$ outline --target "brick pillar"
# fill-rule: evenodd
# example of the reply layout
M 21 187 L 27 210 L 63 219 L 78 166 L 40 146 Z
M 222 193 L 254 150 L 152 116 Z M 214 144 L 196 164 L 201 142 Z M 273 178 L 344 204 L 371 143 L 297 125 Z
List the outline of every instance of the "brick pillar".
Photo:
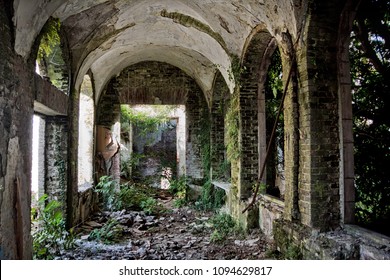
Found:
M 226 165 L 225 146 L 224 139 L 225 123 L 224 119 L 226 114 L 226 107 L 229 102 L 229 90 L 221 74 L 219 72 L 217 78 L 215 82 L 211 110 L 211 137 L 211 178 L 215 180 L 227 180 L 230 176 L 230 170 L 226 170 Z
M 299 48 L 297 62 L 300 76 L 299 111 L 299 127 L 300 131 L 299 148 L 299 207 L 302 223 L 311 227 L 324 231 L 335 228 L 340 224 L 340 205 L 339 184 L 340 168 L 339 170 L 340 152 L 338 92 L 337 67 L 337 50 L 336 45 L 337 39 L 338 19 L 340 4 L 327 1 L 313 4 L 309 8 L 309 13 L 313 13 L 309 25 L 305 33 L 307 37 L 302 39 L 308 44 Z
M 186 168 L 187 176 L 194 184 L 203 184 L 203 179 L 207 176 L 206 173 L 210 171 L 205 169 L 205 165 L 209 160 L 209 152 L 210 142 L 210 123 L 208 106 L 204 97 L 203 93 L 198 86 L 194 83 L 188 94 L 186 105 L 186 123 L 187 127 L 186 158 Z
M 291 61 L 293 54 L 292 43 L 288 36 L 287 41 L 283 44 L 285 51 L 281 52 L 282 63 L 283 67 L 283 83 L 285 86 L 290 70 L 291 70 L 291 76 L 284 103 L 284 150 L 285 172 L 285 186 L 286 186 L 284 199 L 285 203 L 284 214 L 284 218 L 290 221 L 293 220 L 299 220 L 300 216 L 298 203 L 299 197 L 298 191 L 299 167 L 299 114 L 298 91 L 297 68 L 296 63 Z

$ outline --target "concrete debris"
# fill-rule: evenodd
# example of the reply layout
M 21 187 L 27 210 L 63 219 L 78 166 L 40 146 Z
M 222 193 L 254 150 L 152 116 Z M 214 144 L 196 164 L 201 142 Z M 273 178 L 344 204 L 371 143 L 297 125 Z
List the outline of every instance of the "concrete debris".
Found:
M 55 259 L 74 259 L 78 260 L 89 259 L 112 260 L 135 260 L 139 259 L 160 260 L 214 259 L 263 259 L 268 245 L 262 238 L 255 238 L 262 234 L 258 232 L 248 235 L 246 239 L 241 240 L 232 238 L 228 238 L 221 243 L 210 242 L 210 238 L 214 229 L 209 219 L 214 213 L 198 213 L 195 209 L 183 208 L 156 216 L 147 215 L 143 212 L 129 211 L 123 211 L 112 213 L 99 213 L 89 222 L 87 227 L 80 227 L 80 232 L 76 241 L 77 245 L 75 249 L 61 252 Z M 100 228 L 111 219 L 117 220 L 124 232 L 123 240 L 115 244 L 105 244 L 88 238 L 91 231 L 95 228 Z

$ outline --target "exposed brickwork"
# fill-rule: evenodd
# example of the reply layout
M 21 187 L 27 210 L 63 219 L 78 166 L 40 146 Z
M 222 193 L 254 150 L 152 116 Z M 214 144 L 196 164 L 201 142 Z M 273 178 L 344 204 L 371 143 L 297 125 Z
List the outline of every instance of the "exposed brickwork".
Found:
M 241 75 L 240 106 L 240 122 L 241 134 L 240 138 L 241 144 L 241 153 L 240 176 L 241 174 L 239 195 L 241 199 L 247 199 L 251 194 L 251 188 L 253 183 L 257 181 L 259 173 L 259 162 L 258 121 L 258 100 L 259 90 L 260 70 L 261 58 L 271 39 L 269 32 L 260 32 L 252 38 L 252 40 L 246 52 L 243 64 L 245 69 L 243 74 Z
M 309 12 L 315 14 L 311 20 L 307 35 L 307 47 L 298 51 L 298 64 L 300 79 L 300 92 L 299 96 L 300 112 L 300 149 L 299 154 L 300 158 L 299 169 L 299 207 L 302 219 L 302 223 L 323 230 L 327 230 L 338 226 L 340 222 L 339 185 L 339 129 L 337 79 L 337 72 L 336 63 L 331 63 L 337 60 L 336 49 L 338 22 L 337 16 L 340 12 L 339 7 L 330 2 L 314 3 L 310 6 Z
M 160 104 L 167 105 L 184 105 L 187 99 L 191 86 L 195 81 L 178 68 L 165 63 L 155 62 L 142 62 L 125 69 L 117 79 L 117 83 L 115 87 L 119 94 L 119 99 L 122 104 L 137 104 L 156 105 Z
M 211 158 L 212 178 L 219 180 L 227 180 L 230 176 L 230 170 L 227 171 L 223 170 L 223 166 L 226 160 L 225 143 L 225 119 L 227 108 L 228 103 L 229 105 L 230 94 L 229 90 L 225 81 L 222 75 L 218 72 L 214 85 L 212 102 L 211 109 L 211 137 Z
M 46 170 L 45 191 L 48 195 L 50 200 L 56 200 L 60 202 L 65 215 L 66 217 L 66 206 L 68 178 L 68 162 L 67 158 L 68 154 L 68 123 L 66 117 L 46 117 L 46 142 L 45 149 L 46 147 L 45 160 Z
M 34 101 L 38 102 L 48 108 L 49 108 L 50 112 L 41 111 L 41 113 L 48 113 L 58 115 L 67 115 L 68 101 L 69 97 L 63 92 L 59 90 L 55 87 L 49 82 L 43 79 L 38 75 L 34 73 L 34 79 L 35 85 L 34 89 L 35 93 Z M 37 108 L 34 109 L 37 111 Z
M 142 62 L 127 68 L 117 77 L 111 80 L 107 87 L 106 93 L 102 97 L 99 103 L 98 110 L 98 124 L 108 127 L 112 126 L 117 118 L 119 111 L 119 104 L 128 104 L 135 105 L 139 104 L 152 105 L 162 104 L 165 105 L 186 105 L 186 110 L 187 135 L 186 148 L 187 153 L 186 162 L 186 175 L 194 180 L 203 179 L 206 173 L 203 169 L 201 150 L 201 134 L 205 125 L 209 122 L 208 111 L 208 107 L 202 91 L 195 81 L 178 68 L 168 64 L 159 62 Z
M 300 220 L 300 215 L 298 203 L 299 197 L 298 190 L 299 180 L 299 158 L 300 154 L 299 147 L 299 129 L 299 120 L 300 116 L 298 100 L 298 89 L 297 66 L 295 60 L 295 51 L 293 48 L 293 43 L 291 37 L 288 35 L 283 37 L 285 39 L 282 46 L 283 50 L 281 54 L 283 69 L 283 82 L 285 86 L 290 71 L 291 71 L 291 75 L 284 103 L 284 109 L 283 113 L 284 119 L 284 156 L 285 178 L 286 189 L 284 198 L 286 207 L 284 209 L 284 218 L 288 220 Z
M 204 150 L 205 145 L 209 145 L 210 138 L 209 137 L 209 130 L 210 120 L 208 107 L 201 90 L 194 82 L 191 86 L 190 92 L 186 104 L 186 113 L 187 135 L 186 151 L 187 155 L 186 162 L 186 166 L 187 176 L 194 181 L 195 184 L 198 179 L 204 179 L 208 170 L 204 170 L 204 166 L 201 158 L 210 156 L 206 154 L 202 155 L 202 151 L 209 153 L 210 151 Z

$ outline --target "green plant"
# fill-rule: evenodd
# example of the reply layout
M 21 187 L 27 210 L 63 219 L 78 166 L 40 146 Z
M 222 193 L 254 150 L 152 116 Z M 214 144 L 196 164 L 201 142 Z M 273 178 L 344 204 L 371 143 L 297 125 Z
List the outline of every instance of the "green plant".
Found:
M 61 27 L 60 20 L 50 17 L 42 29 L 40 37 L 40 43 L 38 48 L 37 57 L 37 62 L 39 66 L 40 72 L 42 76 L 50 77 L 50 82 L 60 90 L 66 90 L 68 83 L 67 68 L 67 64 L 65 63 L 64 54 L 62 50 L 62 43 L 60 35 Z
M 53 200 L 47 203 L 48 199 L 48 195 L 44 195 L 38 199 L 38 206 L 32 210 L 33 223 L 35 223 L 36 229 L 32 232 L 33 242 L 33 255 L 34 259 L 53 259 L 53 256 L 61 250 L 72 248 L 74 244 L 74 236 L 72 230 L 67 231 L 65 227 L 65 220 L 61 211 L 61 203 L 57 201 Z
M 188 203 L 188 195 L 189 189 L 186 176 L 182 175 L 184 176 L 181 176 L 177 179 L 170 179 L 169 182 L 170 183 L 169 187 L 169 191 L 175 198 L 174 206 L 177 207 L 181 207 Z
M 220 242 L 226 239 L 227 236 L 232 235 L 241 235 L 245 234 L 241 226 L 229 215 L 225 213 L 220 213 L 212 217 L 211 221 L 212 227 L 213 225 L 214 230 L 211 236 L 211 242 Z
M 96 192 L 102 195 L 102 199 L 104 207 L 109 210 L 114 210 L 116 207 L 117 202 L 118 204 L 117 197 L 115 187 L 115 181 L 113 181 L 111 176 L 102 176 L 99 181 L 95 188 L 95 192 Z
M 130 157 L 129 159 L 125 161 L 121 161 L 121 175 L 122 177 L 130 179 L 133 175 L 133 177 L 136 176 L 137 169 L 136 168 L 140 163 L 141 160 L 146 157 L 144 154 L 140 154 L 138 153 L 132 152 Z
M 115 183 L 110 176 L 102 176 L 98 185 L 96 186 L 95 191 L 102 194 L 103 202 L 107 209 L 113 211 L 127 209 L 142 210 L 149 214 L 156 213 L 163 210 L 162 208 L 153 197 L 156 193 L 156 190 L 152 188 L 145 185 L 135 183 L 131 184 L 121 184 L 118 190 L 114 190 Z
M 158 210 L 158 204 L 157 200 L 151 197 L 149 197 L 145 200 L 142 200 L 140 204 L 140 206 L 145 213 L 146 214 L 148 215 L 156 213 Z
M 216 188 L 212 185 L 211 180 L 207 180 L 203 185 L 202 188 L 202 192 L 198 200 L 195 205 L 197 209 L 202 210 L 215 210 L 220 208 L 225 202 L 226 194 L 224 190 L 219 188 Z
M 166 123 L 169 121 L 168 115 L 173 108 L 169 106 L 160 107 L 160 108 L 157 107 L 158 114 L 155 116 L 151 116 L 144 112 L 140 112 L 133 109 L 126 105 L 121 105 L 121 124 L 127 124 L 123 126 L 129 131 L 129 124 L 133 125 L 138 134 L 145 136 L 158 130 L 159 125 Z M 125 130 L 121 132 L 126 132 Z
M 88 239 L 95 240 L 105 243 L 103 244 L 111 244 L 119 241 L 120 239 L 123 235 L 123 228 L 120 226 L 118 221 L 114 219 L 111 219 L 99 229 L 94 229 L 90 234 Z
M 390 120 L 388 116 L 390 107 L 389 97 L 390 87 L 389 77 L 390 69 L 390 49 L 388 37 L 389 16 L 388 1 L 382 0 L 370 0 L 361 2 L 352 27 L 349 56 L 351 64 L 352 98 L 352 110 L 353 114 L 354 164 L 356 205 L 355 216 L 357 224 L 386 235 L 390 236 L 390 177 L 388 167 L 390 163 L 389 145 L 390 141 Z

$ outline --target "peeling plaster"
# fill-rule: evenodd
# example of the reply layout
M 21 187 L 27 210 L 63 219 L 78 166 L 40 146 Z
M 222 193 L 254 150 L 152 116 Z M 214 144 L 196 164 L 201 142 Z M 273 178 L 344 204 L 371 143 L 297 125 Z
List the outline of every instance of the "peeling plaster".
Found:
M 66 1 L 54 0 L 16 0 L 14 4 L 16 14 L 14 20 L 16 27 L 15 51 L 26 58 L 35 39 L 42 27 L 50 16 L 58 17 L 69 31 L 76 26 L 70 39 L 73 62 L 72 71 L 74 75 L 75 87 L 79 88 L 86 73 L 91 69 L 95 76 L 97 94 L 96 99 L 110 78 L 126 67 L 138 62 L 152 60 L 169 63 L 181 69 L 196 80 L 204 92 L 210 92 L 217 67 L 226 81 L 231 92 L 234 90 L 234 82 L 229 80 L 229 74 L 232 55 L 242 55 L 256 27 L 260 25 L 280 41 L 281 32 L 289 31 L 294 39 L 298 29 L 296 17 L 302 15 L 300 6 L 293 1 L 279 1 L 275 0 L 265 1 L 251 0 L 243 1 L 221 0 L 203 0 L 202 2 L 189 0 L 144 1 L 130 0 L 70 0 Z

